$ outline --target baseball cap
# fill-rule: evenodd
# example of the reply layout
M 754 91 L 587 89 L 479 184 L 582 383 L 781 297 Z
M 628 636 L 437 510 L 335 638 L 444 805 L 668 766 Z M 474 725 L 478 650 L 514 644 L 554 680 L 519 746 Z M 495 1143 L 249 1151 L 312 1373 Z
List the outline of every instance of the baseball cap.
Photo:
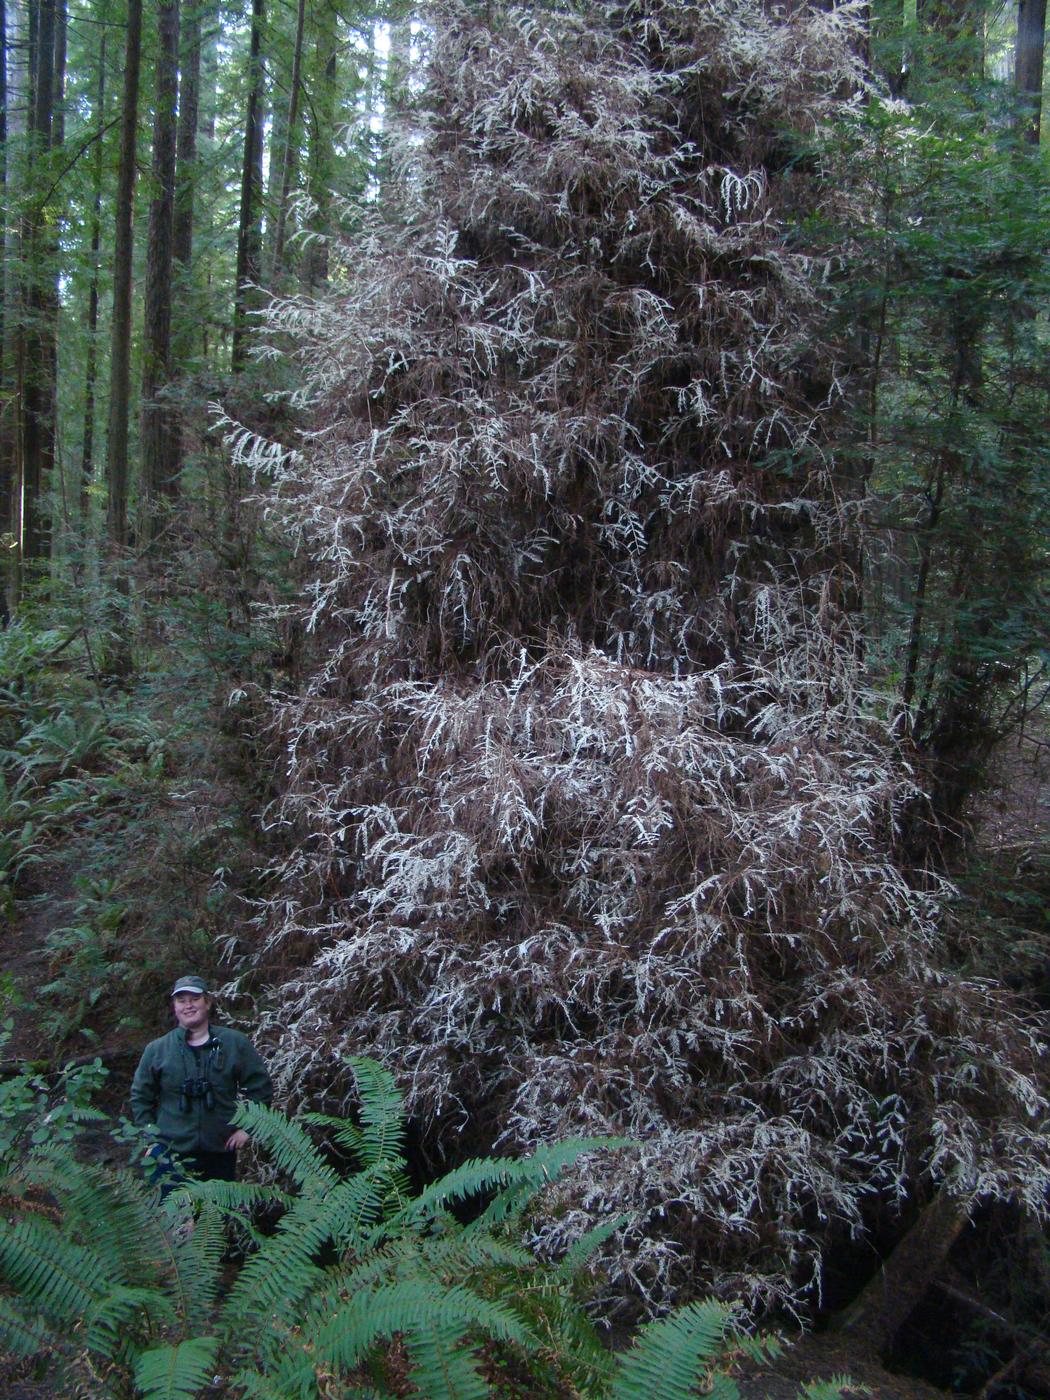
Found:
M 196 994 L 207 994 L 208 990 L 205 980 L 198 976 L 189 975 L 178 978 L 173 987 L 170 995 L 173 997 L 181 992 L 188 992 Z

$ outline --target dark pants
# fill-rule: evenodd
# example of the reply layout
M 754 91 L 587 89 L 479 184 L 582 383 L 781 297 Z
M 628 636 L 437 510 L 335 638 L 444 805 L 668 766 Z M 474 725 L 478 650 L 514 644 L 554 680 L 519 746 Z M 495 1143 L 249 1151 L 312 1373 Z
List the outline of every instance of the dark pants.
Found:
M 148 1161 L 150 1185 L 159 1185 L 162 1199 L 191 1179 L 234 1181 L 236 1176 L 236 1151 L 204 1151 L 183 1155 L 176 1154 L 165 1145 L 158 1144 L 149 1155 Z

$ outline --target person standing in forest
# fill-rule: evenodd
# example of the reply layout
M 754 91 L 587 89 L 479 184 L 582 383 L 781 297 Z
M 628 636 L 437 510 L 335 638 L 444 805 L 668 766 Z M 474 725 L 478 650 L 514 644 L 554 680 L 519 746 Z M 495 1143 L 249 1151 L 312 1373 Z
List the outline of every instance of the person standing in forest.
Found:
M 272 1099 L 272 1084 L 266 1065 L 248 1038 L 233 1028 L 211 1025 L 213 1003 L 204 980 L 197 976 L 181 976 L 175 983 L 170 997 L 177 1026 L 146 1046 L 134 1075 L 131 1091 L 131 1113 L 136 1124 L 153 1132 L 159 1140 L 149 1153 L 158 1178 L 170 1188 L 190 1174 L 205 1180 L 234 1180 L 237 1151 L 249 1142 L 247 1133 L 231 1124 L 238 1097 L 267 1105 Z

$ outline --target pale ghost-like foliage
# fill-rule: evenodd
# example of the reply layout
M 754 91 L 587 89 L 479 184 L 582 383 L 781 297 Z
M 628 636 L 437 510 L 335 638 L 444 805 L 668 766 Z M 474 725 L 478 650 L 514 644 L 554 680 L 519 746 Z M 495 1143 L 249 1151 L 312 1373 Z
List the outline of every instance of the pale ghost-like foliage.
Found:
M 427 83 L 401 141 L 399 217 L 373 223 L 345 253 L 342 293 L 272 306 L 273 343 L 299 359 L 310 425 L 290 452 L 233 434 L 279 518 L 309 557 L 310 682 L 278 707 L 279 797 L 265 817 L 287 854 L 270 869 L 251 972 L 271 984 L 261 1028 L 286 1091 L 337 1100 L 349 1089 L 340 1056 L 366 1052 L 394 1067 L 430 1153 L 528 1145 L 576 1133 L 629 1133 L 641 1149 L 604 1157 L 561 1186 L 536 1242 L 554 1251 L 610 1211 L 630 1215 L 608 1252 L 612 1290 L 658 1307 L 678 1291 L 716 1285 L 760 1308 L 798 1302 L 819 1278 L 820 1249 L 839 1232 L 861 1230 L 869 1201 L 899 1203 L 932 1181 L 1041 1206 L 1049 1183 L 1036 1040 L 994 990 L 938 972 L 942 887 L 897 863 L 897 831 L 922 797 L 886 719 L 865 689 L 851 609 L 854 513 L 838 492 L 824 445 L 840 389 L 834 355 L 814 331 L 823 272 L 786 233 L 785 216 L 817 198 L 790 159 L 785 129 L 813 130 L 863 80 L 853 56 L 857 8 L 775 14 L 750 0 L 635 0 L 578 15 L 502 12 L 494 30 L 453 7 L 435 14 Z

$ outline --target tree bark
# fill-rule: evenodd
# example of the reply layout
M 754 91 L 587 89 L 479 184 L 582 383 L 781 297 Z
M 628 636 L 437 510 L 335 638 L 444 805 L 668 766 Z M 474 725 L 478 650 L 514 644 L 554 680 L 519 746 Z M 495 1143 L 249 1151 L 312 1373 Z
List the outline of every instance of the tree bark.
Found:
M 30 105 L 29 109 L 27 202 L 23 239 L 24 317 L 21 330 L 22 470 L 20 521 L 16 533 L 22 559 L 27 563 L 45 558 L 48 551 L 48 525 L 43 493 L 55 459 L 55 324 L 58 306 L 53 295 L 53 268 L 50 264 L 43 189 L 46 182 L 52 138 L 55 85 L 55 0 L 36 0 L 30 9 Z
M 133 217 L 139 77 L 141 54 L 142 0 L 128 0 L 120 153 L 116 199 L 111 356 L 111 379 L 107 457 L 108 493 L 108 527 L 111 544 L 121 550 L 128 542 L 128 529 L 130 361 L 132 312 Z
M 298 122 L 301 76 L 301 69 L 306 7 L 305 0 L 298 1 L 286 135 L 282 162 L 280 188 L 276 212 L 271 271 L 271 286 L 277 286 L 283 269 L 288 208 L 298 154 Z
M 96 97 L 98 133 L 94 152 L 92 176 L 92 207 L 90 233 L 91 269 L 86 317 L 87 343 L 85 370 L 85 395 L 80 467 L 80 509 L 82 523 L 86 531 L 90 523 L 90 488 L 93 476 L 95 418 L 95 394 L 97 377 L 99 289 L 100 266 L 103 156 L 103 135 L 105 128 L 105 88 L 106 32 L 103 28 L 100 40 Z
M 163 527 L 164 501 L 170 501 L 175 493 L 177 435 L 170 406 L 162 398 L 171 377 L 171 328 L 178 82 L 179 0 L 160 0 L 158 7 L 158 45 L 152 157 L 153 193 L 150 208 L 147 243 L 142 396 L 142 449 L 141 510 L 143 537 L 152 541 Z
M 306 247 L 301 264 L 301 280 L 305 289 L 313 291 L 324 285 L 328 278 L 328 239 L 331 231 L 330 209 L 336 104 L 337 58 L 338 38 L 336 14 L 330 0 L 323 0 L 316 13 L 316 60 L 317 84 L 310 107 L 311 115 L 308 161 L 308 190 L 311 206 L 310 229 L 316 235 Z
M 173 256 L 177 269 L 177 281 L 188 294 L 192 261 L 197 167 L 197 139 L 200 105 L 201 37 L 201 0 L 190 0 L 181 10 L 180 39 L 181 48 L 173 230 Z
M 7 52 L 5 68 L 5 142 L 2 153 L 5 197 L 3 209 L 5 239 L 3 279 L 2 395 L 0 399 L 0 449 L 2 461 L 4 515 L 0 519 L 4 564 L 4 617 L 9 617 L 17 608 L 21 585 L 22 414 L 21 383 L 25 286 L 21 275 L 22 243 L 26 222 L 20 211 L 27 185 L 27 139 L 29 96 L 28 40 L 29 15 L 19 0 L 12 0 L 5 8 L 5 40 Z
M 927 1291 L 957 1238 L 969 1220 L 970 1202 L 968 1197 L 953 1195 L 943 1186 L 851 1305 L 835 1319 L 834 1330 L 849 1333 L 878 1356 L 885 1355 L 901 1327 Z
M 1023 127 L 1024 140 L 1038 146 L 1040 136 L 1046 17 L 1046 0 L 1018 0 L 1017 27 L 1015 54 L 1015 81 L 1018 92 L 1023 101 L 1026 114 Z
M 8 101 L 7 78 L 8 53 L 6 0 L 0 0 L 0 285 L 0 336 L 0 556 L 4 561 L 5 582 L 13 537 L 8 529 L 13 503 L 13 455 L 10 451 L 8 432 L 8 386 L 5 355 L 7 320 L 6 273 L 9 253 L 8 198 Z M 6 624 L 9 619 L 6 585 L 0 594 L 0 625 Z
M 265 0 L 252 0 L 252 18 L 249 60 L 249 75 L 238 233 L 231 359 L 231 368 L 235 373 L 243 369 L 246 361 L 249 313 L 254 301 L 253 287 L 259 283 L 261 270 L 261 200 L 263 172 L 264 105 L 264 76 L 261 55 L 262 29 L 265 17 Z

